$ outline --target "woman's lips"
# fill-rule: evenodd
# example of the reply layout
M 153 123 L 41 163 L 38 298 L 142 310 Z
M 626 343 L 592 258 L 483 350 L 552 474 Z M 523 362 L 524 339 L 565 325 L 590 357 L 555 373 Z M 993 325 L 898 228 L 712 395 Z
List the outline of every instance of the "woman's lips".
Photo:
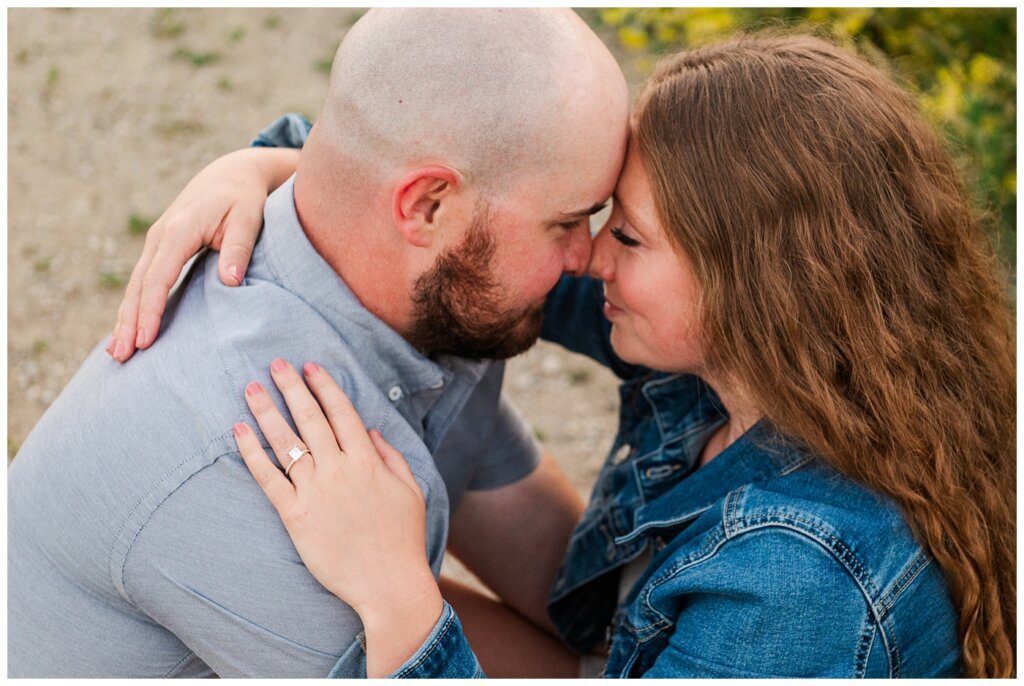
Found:
M 621 316 L 625 314 L 625 311 L 621 308 L 613 304 L 606 296 L 603 308 L 603 313 L 606 318 L 610 320 Z

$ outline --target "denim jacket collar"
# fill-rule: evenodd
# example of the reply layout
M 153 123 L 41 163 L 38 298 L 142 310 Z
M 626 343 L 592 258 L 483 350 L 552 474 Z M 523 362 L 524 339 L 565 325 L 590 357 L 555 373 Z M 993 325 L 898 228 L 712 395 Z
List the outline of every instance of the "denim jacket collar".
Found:
M 626 544 L 653 530 L 672 528 L 697 517 L 730 492 L 744 484 L 762 481 L 798 468 L 807 462 L 810 458 L 786 445 L 763 418 L 706 465 L 683 479 L 663 495 L 635 511 L 633 530 L 616 539 L 615 544 Z M 691 503 L 680 513 L 679 503 Z

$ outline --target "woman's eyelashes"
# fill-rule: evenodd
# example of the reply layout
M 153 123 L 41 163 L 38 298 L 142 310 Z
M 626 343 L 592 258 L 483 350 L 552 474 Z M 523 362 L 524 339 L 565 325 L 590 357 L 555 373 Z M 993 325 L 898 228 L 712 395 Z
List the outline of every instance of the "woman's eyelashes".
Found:
M 582 218 L 569 222 L 559 223 L 558 226 L 566 231 L 570 231 L 574 230 L 583 224 L 589 218 Z
M 613 238 L 614 238 L 625 246 L 630 247 L 635 247 L 640 245 L 639 241 L 629 236 L 619 227 L 614 227 L 609 230 Z

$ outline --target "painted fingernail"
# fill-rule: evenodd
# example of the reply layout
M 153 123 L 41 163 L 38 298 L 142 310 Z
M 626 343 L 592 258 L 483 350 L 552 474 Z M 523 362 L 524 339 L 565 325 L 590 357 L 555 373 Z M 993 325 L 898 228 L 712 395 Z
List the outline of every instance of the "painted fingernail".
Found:
M 316 373 L 320 369 L 319 366 L 312 362 L 308 362 L 303 365 L 303 371 L 306 376 L 310 376 Z
M 239 437 L 248 433 L 248 427 L 243 423 L 236 423 L 233 427 L 234 436 Z
M 283 372 L 288 368 L 288 364 L 281 358 L 276 358 L 278 359 L 273 360 L 271 364 L 272 369 L 278 372 Z
M 259 394 L 264 390 L 262 386 L 257 382 L 254 381 L 246 386 L 245 391 L 246 395 L 251 397 Z
M 226 270 L 230 281 L 235 285 L 239 285 L 241 281 L 240 270 L 238 266 L 234 265 L 230 265 Z

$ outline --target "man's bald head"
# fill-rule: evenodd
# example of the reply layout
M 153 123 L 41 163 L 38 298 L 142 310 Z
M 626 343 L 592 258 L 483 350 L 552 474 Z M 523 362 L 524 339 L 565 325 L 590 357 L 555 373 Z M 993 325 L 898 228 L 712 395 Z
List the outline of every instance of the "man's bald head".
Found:
M 628 89 L 617 63 L 593 32 L 571 10 L 535 9 L 377 9 L 366 14 L 347 34 L 335 58 L 327 100 L 300 156 L 294 189 L 296 211 L 311 242 L 370 311 L 424 351 L 468 355 L 505 355 L 515 351 L 492 343 L 514 340 L 528 346 L 536 337 L 540 304 L 563 272 L 581 273 L 590 255 L 587 219 L 611 194 L 624 157 L 628 130 Z M 451 332 L 447 343 L 416 335 L 423 330 Z
M 369 183 L 401 165 L 442 162 L 450 165 L 470 182 L 484 188 L 500 188 L 505 178 L 519 169 L 538 166 L 565 151 L 567 135 L 579 135 L 578 129 L 569 123 L 585 92 L 627 92 L 621 72 L 602 43 L 571 10 L 534 9 L 372 9 L 346 35 L 335 57 L 327 99 L 318 121 L 317 145 L 329 147 L 350 166 L 358 168 Z

